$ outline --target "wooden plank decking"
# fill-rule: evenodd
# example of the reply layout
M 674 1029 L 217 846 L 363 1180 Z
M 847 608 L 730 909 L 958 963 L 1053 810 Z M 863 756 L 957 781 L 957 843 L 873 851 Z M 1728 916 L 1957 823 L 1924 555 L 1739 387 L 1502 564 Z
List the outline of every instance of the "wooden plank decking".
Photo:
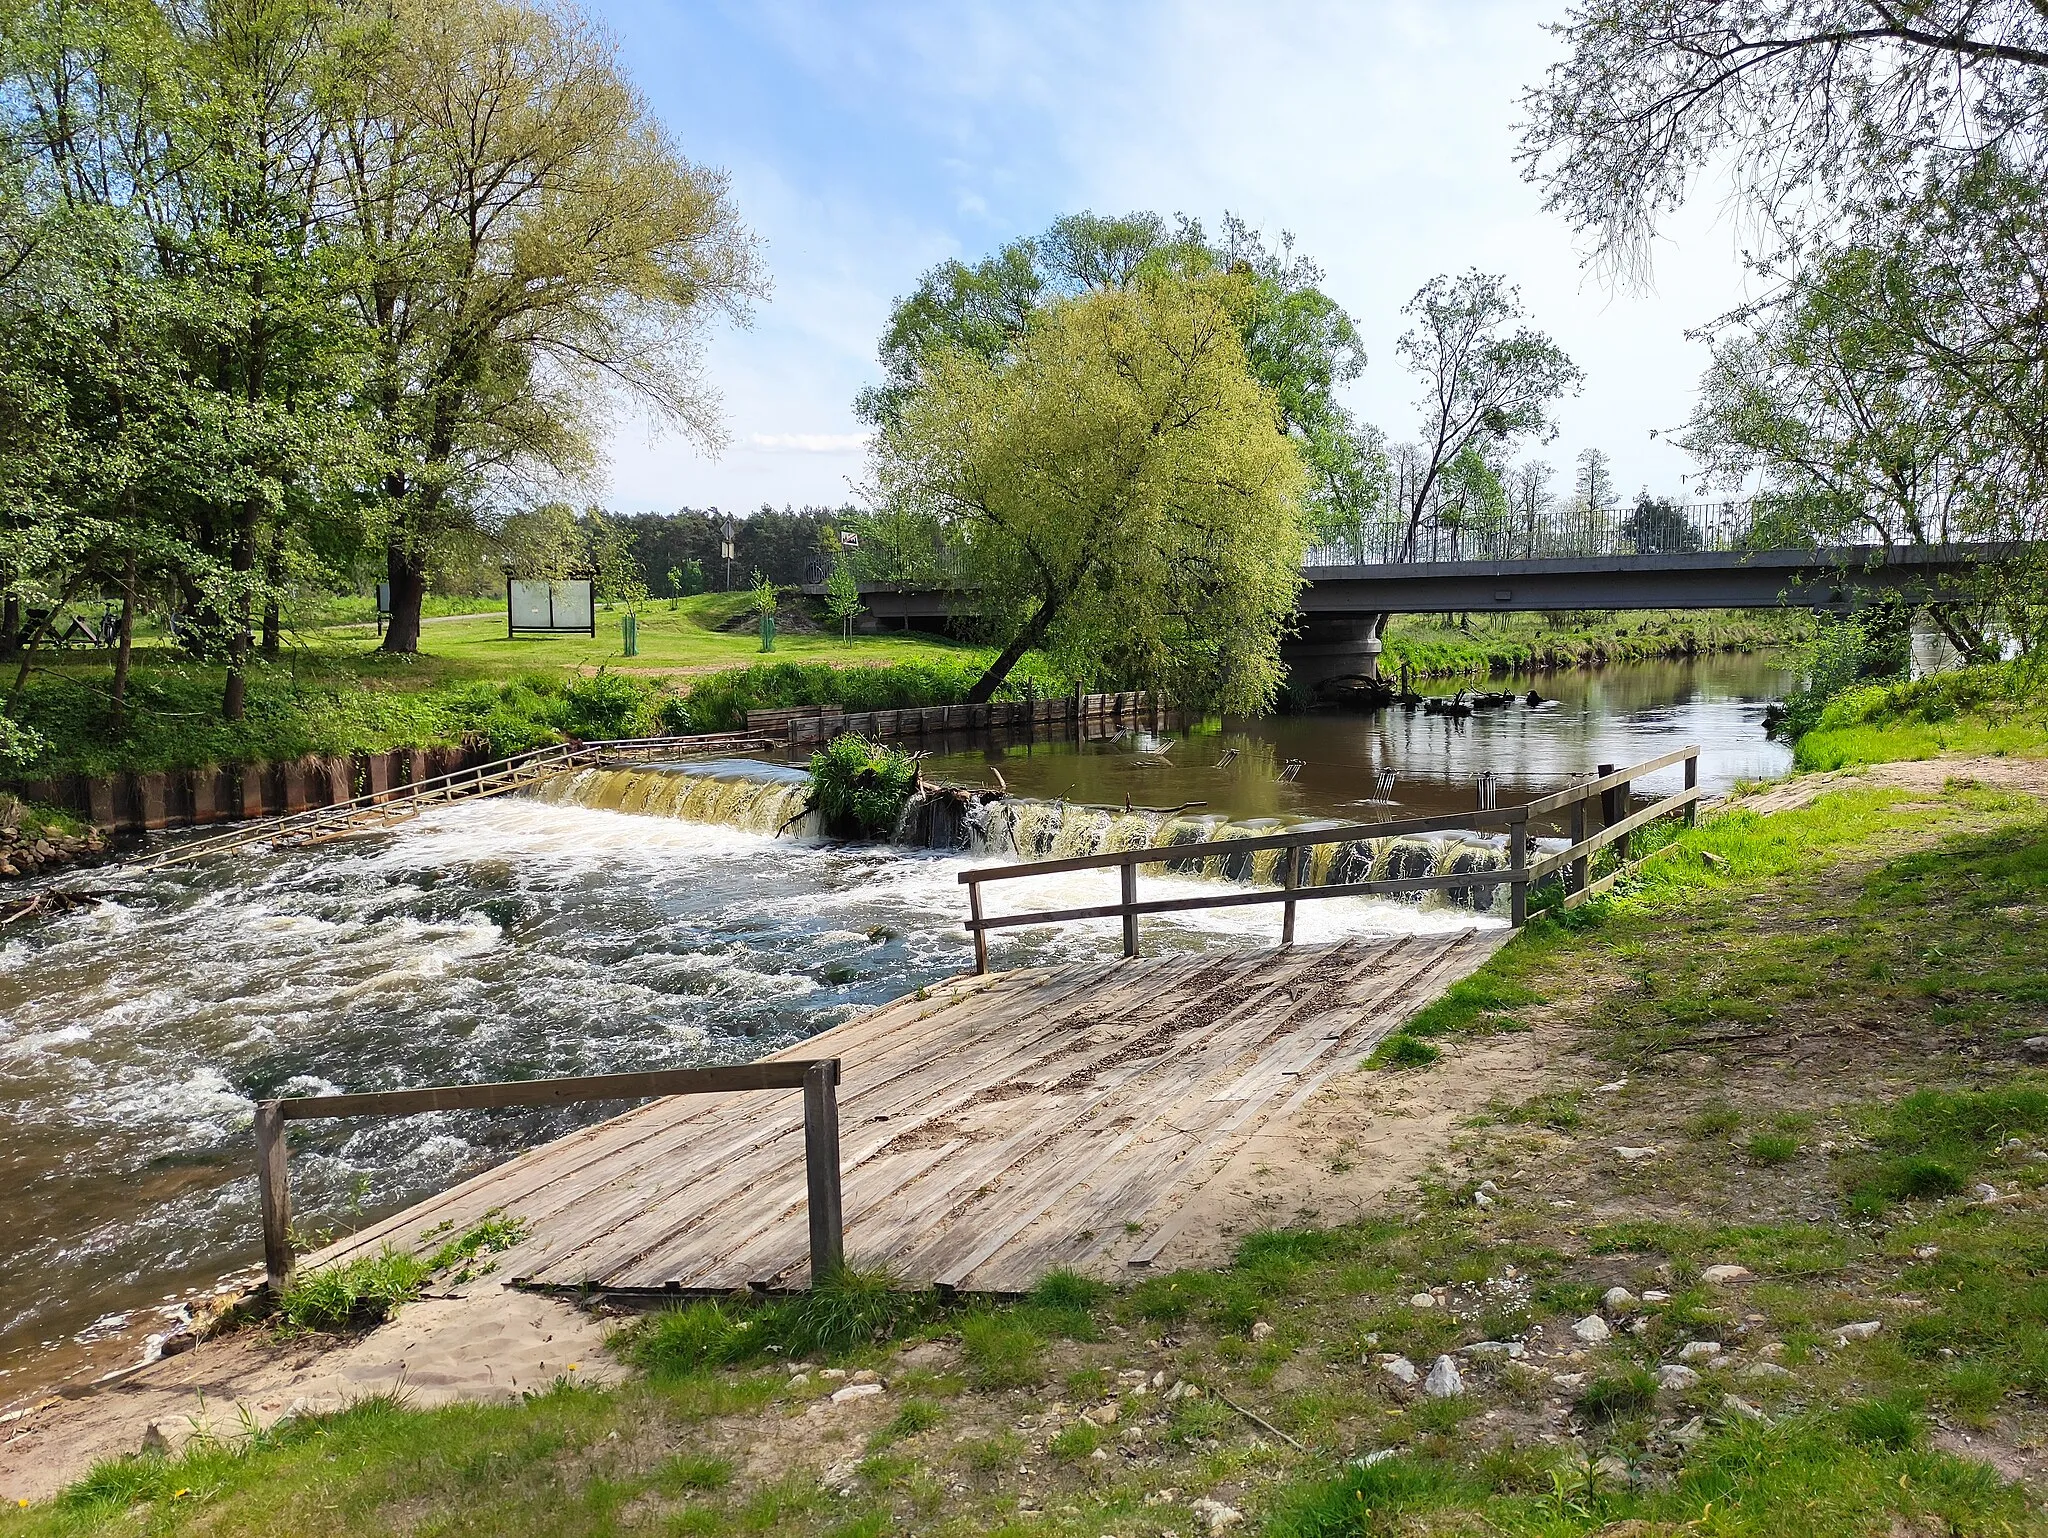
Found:
M 1110 1274 L 1152 1261 L 1177 1233 L 1192 1197 L 1262 1125 L 1299 1107 L 1332 1076 L 1354 1066 L 1384 1033 L 1482 961 L 1506 934 L 1492 930 L 1233 954 L 1183 955 L 960 978 L 855 1019 L 790 1049 L 790 1056 L 842 1058 L 840 1100 L 847 1258 L 857 1265 L 887 1264 L 902 1281 L 997 1293 L 1025 1291 L 1054 1266 Z M 450 1220 L 459 1229 L 495 1206 L 527 1221 L 527 1238 L 500 1262 L 499 1274 L 530 1285 L 690 1292 L 803 1285 L 808 1258 L 800 1097 L 761 1094 L 659 1100 L 542 1146 L 307 1258 L 317 1266 L 387 1242 L 425 1246 L 422 1232 Z

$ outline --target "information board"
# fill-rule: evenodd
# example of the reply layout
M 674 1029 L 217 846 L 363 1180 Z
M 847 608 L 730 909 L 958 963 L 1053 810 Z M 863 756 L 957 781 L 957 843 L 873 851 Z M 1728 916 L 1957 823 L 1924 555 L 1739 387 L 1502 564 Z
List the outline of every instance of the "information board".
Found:
M 521 634 L 549 634 L 582 633 L 595 636 L 594 582 L 586 578 L 544 580 L 508 578 L 508 638 Z

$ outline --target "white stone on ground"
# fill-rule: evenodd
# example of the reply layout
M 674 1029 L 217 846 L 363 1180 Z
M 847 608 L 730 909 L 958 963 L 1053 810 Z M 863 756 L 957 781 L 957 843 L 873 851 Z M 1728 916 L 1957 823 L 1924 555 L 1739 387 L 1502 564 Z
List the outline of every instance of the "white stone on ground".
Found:
M 1681 1361 L 1689 1362 L 1717 1357 L 1723 1353 L 1722 1343 L 1713 1341 L 1694 1340 L 1686 1342 L 1677 1353 Z
M 1420 1375 L 1412 1362 L 1404 1356 L 1395 1356 L 1380 1364 L 1382 1371 L 1404 1384 L 1414 1384 Z
M 1625 1287 L 1617 1285 L 1607 1290 L 1602 1299 L 1603 1307 L 1609 1315 L 1626 1313 L 1636 1307 L 1640 1300 Z
M 1665 1365 L 1658 1370 L 1657 1379 L 1660 1387 L 1667 1390 L 1677 1391 L 1689 1388 L 1699 1383 L 1701 1375 L 1691 1368 L 1680 1365 Z
M 1701 1274 L 1702 1280 L 1710 1283 L 1723 1284 L 1750 1279 L 1751 1273 L 1746 1267 L 1735 1264 L 1718 1264 L 1704 1269 Z
M 1597 1315 L 1589 1315 L 1574 1323 L 1571 1328 L 1572 1334 L 1580 1341 L 1589 1344 L 1596 1344 L 1610 1340 L 1612 1332 L 1604 1319 Z
M 1465 1386 L 1454 1359 L 1449 1354 L 1438 1356 L 1424 1384 L 1424 1391 L 1429 1397 L 1441 1399 L 1456 1397 L 1464 1393 Z

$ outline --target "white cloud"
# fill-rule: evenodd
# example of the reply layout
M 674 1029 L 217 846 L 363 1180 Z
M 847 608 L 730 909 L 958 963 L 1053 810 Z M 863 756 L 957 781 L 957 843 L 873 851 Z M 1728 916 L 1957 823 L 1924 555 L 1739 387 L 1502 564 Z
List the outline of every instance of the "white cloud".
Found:
M 1659 436 L 1688 414 L 1705 351 L 1684 334 L 1745 297 L 1734 235 L 1705 199 L 1670 230 L 1654 293 L 1612 295 L 1584 277 L 1567 232 L 1513 165 L 1518 93 L 1536 80 L 1556 47 L 1541 25 L 1562 15 L 1566 0 L 1317 0 L 1260 8 L 1232 0 L 1040 0 L 1028 7 L 946 0 L 596 0 L 621 35 L 633 68 L 692 156 L 731 169 L 735 202 L 765 239 L 776 290 L 751 329 L 714 335 L 706 358 L 726 401 L 732 448 L 716 459 L 676 441 L 623 431 L 614 440 L 610 496 L 623 506 L 843 502 L 860 468 L 854 394 L 880 377 L 874 350 L 892 302 L 938 259 L 979 256 L 1073 208 L 1243 215 L 1271 235 L 1291 230 L 1363 330 L 1371 361 L 1349 404 L 1399 439 L 1412 431 L 1414 386 L 1394 353 L 1402 303 L 1432 275 L 1477 266 L 1517 281 L 1533 316 L 1588 372 L 1586 393 L 1563 407 L 1561 439 L 1535 452 L 1557 467 L 1562 489 L 1580 447 L 1606 448 L 1622 489 L 1676 490 L 1692 461 Z

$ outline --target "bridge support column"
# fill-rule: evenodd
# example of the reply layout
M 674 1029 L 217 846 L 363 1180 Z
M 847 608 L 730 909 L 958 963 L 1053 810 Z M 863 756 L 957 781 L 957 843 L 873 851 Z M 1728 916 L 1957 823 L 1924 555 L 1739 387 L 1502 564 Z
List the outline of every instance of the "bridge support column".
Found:
M 1292 685 L 1310 690 L 1327 681 L 1344 677 L 1378 678 L 1381 643 L 1375 633 L 1377 614 L 1349 614 L 1303 615 L 1300 634 L 1282 642 L 1281 653 Z

